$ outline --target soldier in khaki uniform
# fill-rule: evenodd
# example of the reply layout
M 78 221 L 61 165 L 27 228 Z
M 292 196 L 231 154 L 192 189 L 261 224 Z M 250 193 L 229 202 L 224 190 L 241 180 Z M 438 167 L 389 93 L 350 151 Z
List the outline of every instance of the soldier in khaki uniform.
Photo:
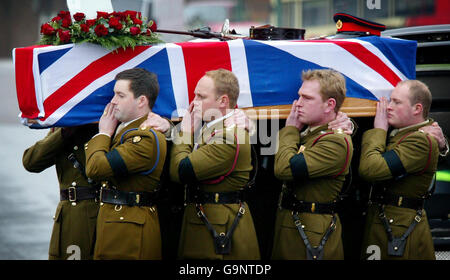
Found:
M 105 111 L 99 122 L 99 133 L 90 140 L 85 146 L 86 160 L 86 174 L 95 180 L 102 181 L 102 188 L 100 194 L 100 207 L 97 224 L 97 240 L 93 259 L 161 259 L 161 237 L 157 210 L 155 205 L 160 178 L 163 169 L 166 153 L 166 141 L 163 134 L 152 129 L 139 129 L 140 124 L 144 122 L 156 99 L 159 89 L 156 75 L 140 68 L 134 68 L 119 73 L 116 77 L 116 83 L 114 87 L 114 96 L 110 104 L 106 105 Z
M 280 206 L 277 213 L 272 254 L 272 259 L 288 259 L 292 260 L 311 259 L 343 259 L 343 246 L 341 236 L 342 229 L 339 217 L 336 212 L 335 205 L 350 167 L 353 150 L 351 137 L 340 130 L 334 132 L 328 128 L 329 123 L 334 121 L 345 98 L 345 78 L 337 72 L 332 70 L 315 70 L 302 73 L 303 83 L 298 93 L 300 98 L 293 103 L 291 112 L 286 121 L 286 125 L 279 133 L 279 146 L 275 158 L 274 174 L 279 179 L 285 181 L 280 199 Z M 301 132 L 304 126 L 308 126 L 305 131 Z
M 85 160 L 84 145 L 98 130 L 97 125 L 90 124 L 78 127 L 64 128 L 52 128 L 46 137 L 36 143 L 25 151 L 23 155 L 23 164 L 26 170 L 33 172 L 40 172 L 54 165 L 56 170 L 60 187 L 60 196 L 61 200 L 57 206 L 49 250 L 49 260 L 77 259 L 86 260 L 92 259 L 95 241 L 96 220 L 98 212 L 97 193 L 97 186 L 86 177 L 83 168 Z
M 428 116 L 432 98 L 428 87 L 420 81 L 401 81 L 392 92 L 389 103 L 385 98 L 381 99 L 377 106 L 377 110 L 373 129 L 367 131 L 363 134 L 361 157 L 359 169 L 360 176 L 370 182 L 374 182 L 366 223 L 366 229 L 364 237 L 362 257 L 369 259 L 395 260 L 400 259 L 435 259 L 434 248 L 429 226 L 423 204 L 437 168 L 439 149 L 436 140 L 421 129 L 433 122 Z M 388 135 L 389 125 L 394 128 Z
M 173 180 L 188 185 L 186 198 L 188 203 L 184 214 L 178 256 L 182 259 L 196 259 L 255 260 L 260 258 L 258 243 L 252 217 L 247 204 L 244 200 L 242 191 L 246 186 L 252 169 L 251 158 L 251 148 L 247 130 L 236 127 L 224 128 L 224 121 L 232 115 L 239 93 L 239 87 L 237 79 L 230 71 L 220 69 L 207 72 L 199 81 L 194 92 L 195 97 L 181 123 L 181 132 L 176 137 L 171 152 L 170 175 Z M 201 120 L 207 121 L 205 125 L 201 127 Z M 200 133 L 193 133 L 201 128 Z

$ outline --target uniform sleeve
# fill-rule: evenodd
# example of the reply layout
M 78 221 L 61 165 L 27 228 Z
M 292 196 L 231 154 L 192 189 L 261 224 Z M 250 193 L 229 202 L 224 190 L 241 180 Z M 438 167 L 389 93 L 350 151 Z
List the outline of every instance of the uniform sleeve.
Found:
M 151 169 L 157 159 L 155 155 L 156 143 L 157 139 L 148 131 L 136 130 L 125 135 L 122 143 L 110 151 L 110 137 L 101 134 L 94 137 L 87 143 L 85 148 L 86 158 L 86 175 L 90 178 L 96 180 L 115 177 L 121 177 L 140 172 L 144 172 Z
M 279 139 L 278 149 L 275 155 L 274 170 L 274 174 L 278 179 L 283 180 L 293 180 L 293 178 L 290 166 L 290 159 L 295 155 L 296 155 L 299 148 L 300 138 L 300 134 L 299 130 L 295 127 L 291 126 L 286 126 L 280 130 L 278 139 Z
M 373 129 L 366 132 L 363 136 L 361 156 L 359 169 L 359 173 L 362 178 L 368 181 L 374 181 L 387 180 L 396 177 L 400 177 L 409 173 L 414 173 L 422 171 L 427 166 L 430 147 L 427 137 L 422 132 L 415 132 L 404 138 L 400 144 L 396 145 L 394 149 L 387 151 L 385 146 L 386 132 L 380 129 Z
M 188 156 L 193 150 L 193 134 L 180 132 L 178 136 L 176 137 L 171 149 L 170 156 L 170 176 L 172 180 L 178 183 L 183 183 L 179 175 L 179 171 L 180 165 L 187 165 L 186 169 L 187 168 L 191 168 L 189 164 L 193 165 L 186 160 Z
M 64 146 L 63 138 L 61 132 L 61 127 L 52 132 L 49 132 L 45 138 L 37 142 L 32 146 L 24 151 L 22 161 L 25 169 L 30 172 L 40 172 L 51 166 L 55 165 L 55 159 L 61 152 Z
M 177 182 L 188 183 L 194 178 L 199 181 L 215 178 L 224 174 L 231 169 L 236 155 L 237 148 L 237 144 L 227 144 L 227 139 L 223 133 L 219 133 L 210 140 L 210 144 L 204 145 L 193 151 L 187 144 L 173 146 L 171 169 L 171 175 Z M 191 175 L 188 173 L 190 168 L 195 173 Z M 186 173 L 187 175 L 181 176 Z

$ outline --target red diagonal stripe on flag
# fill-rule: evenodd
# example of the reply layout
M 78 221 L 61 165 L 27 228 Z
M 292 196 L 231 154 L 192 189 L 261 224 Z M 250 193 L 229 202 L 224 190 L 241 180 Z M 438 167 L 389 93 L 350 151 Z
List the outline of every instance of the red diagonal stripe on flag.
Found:
M 34 79 L 33 72 L 33 50 L 36 48 L 47 47 L 47 45 L 39 45 L 37 46 L 33 46 L 15 49 L 15 76 L 17 95 L 19 107 L 21 111 L 21 117 L 33 119 L 38 117 L 39 111 L 37 103 Z
M 136 46 L 134 49 L 128 48 L 124 51 L 121 47 L 118 52 L 114 51 L 89 64 L 87 67 L 62 86 L 44 101 L 45 117 L 40 120 L 44 120 L 64 104 L 87 86 L 92 82 L 127 62 L 149 48 L 151 46 Z
M 226 69 L 231 71 L 232 69 L 228 44 L 225 42 L 206 42 L 202 43 L 187 42 L 176 44 L 182 47 L 184 57 L 188 89 L 189 103 L 194 99 L 194 91 L 197 84 L 200 79 L 207 71 L 214 70 L 221 68 Z
M 381 75 L 385 79 L 395 87 L 397 83 L 401 81 L 401 78 L 389 67 L 377 56 L 364 47 L 362 44 L 356 42 L 352 42 L 336 40 L 306 40 L 304 41 L 298 41 L 301 42 L 324 43 L 332 43 L 337 45 L 346 50 L 365 64 Z

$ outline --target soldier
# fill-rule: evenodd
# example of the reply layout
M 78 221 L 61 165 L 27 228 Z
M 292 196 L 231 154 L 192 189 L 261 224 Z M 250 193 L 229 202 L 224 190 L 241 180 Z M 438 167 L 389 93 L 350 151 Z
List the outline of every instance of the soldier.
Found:
M 299 90 L 299 99 L 294 101 L 291 112 L 286 121 L 286 125 L 279 133 L 279 144 L 278 151 L 275 156 L 274 173 L 278 179 L 286 181 L 283 187 L 276 219 L 272 255 L 272 259 L 343 259 L 343 246 L 341 238 L 341 223 L 336 211 L 336 203 L 349 169 L 353 151 L 351 136 L 343 133 L 341 128 L 334 132 L 328 128 L 328 124 L 335 119 L 345 98 L 346 89 L 344 77 L 338 72 L 331 70 L 315 70 L 302 73 L 303 83 Z M 305 131 L 301 132 L 304 126 L 308 126 Z
M 426 85 L 416 80 L 401 81 L 393 90 L 389 102 L 383 97 L 378 104 L 373 129 L 367 131 L 363 134 L 361 157 L 359 169 L 360 176 L 366 180 L 374 183 L 371 193 L 364 237 L 362 254 L 363 258 L 388 260 L 405 259 L 435 259 L 432 237 L 423 204 L 430 188 L 437 166 L 439 150 L 436 140 L 425 133 L 421 128 L 434 122 L 428 116 L 432 98 L 431 93 Z M 395 128 L 388 134 L 389 126 Z
M 92 259 L 95 240 L 95 233 L 98 204 L 96 200 L 98 189 L 94 182 L 86 177 L 83 165 L 85 161 L 84 145 L 98 130 L 97 125 L 89 124 L 85 126 L 61 128 L 52 128 L 46 137 L 36 143 L 25 151 L 23 155 L 23 165 L 28 172 L 40 172 L 54 165 L 57 173 L 60 189 L 60 199 L 54 218 L 54 224 L 49 249 L 49 260 L 79 259 L 86 260 Z
M 117 74 L 114 89 L 114 97 L 107 106 L 99 122 L 99 133 L 95 136 L 85 145 L 86 161 L 86 174 L 95 180 L 102 181 L 102 187 L 100 193 L 100 207 L 97 224 L 97 238 L 94 255 L 94 259 L 161 259 L 161 239 L 159 221 L 156 206 L 157 192 L 166 154 L 166 142 L 163 134 L 152 129 L 138 129 L 141 124 L 147 117 L 154 104 L 159 91 L 159 87 L 156 75 L 140 68 L 133 68 Z
M 252 168 L 251 159 L 251 149 L 248 132 L 236 126 L 229 127 L 224 130 L 224 121 L 233 115 L 239 92 L 238 79 L 228 70 L 220 69 L 207 72 L 199 81 L 194 92 L 195 97 L 181 123 L 181 132 L 177 135 L 171 152 L 170 175 L 174 181 L 188 185 L 187 194 L 187 206 L 184 214 L 178 256 L 182 259 L 260 259 L 260 254 L 252 217 L 248 206 L 243 197 L 243 193 L 248 182 Z M 200 132 L 194 144 L 194 132 L 201 128 Z M 207 124 L 201 126 L 202 119 Z

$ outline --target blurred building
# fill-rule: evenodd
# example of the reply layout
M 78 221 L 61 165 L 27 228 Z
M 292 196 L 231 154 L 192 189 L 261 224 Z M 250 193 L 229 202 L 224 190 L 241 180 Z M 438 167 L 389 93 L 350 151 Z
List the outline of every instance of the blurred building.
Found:
M 388 29 L 409 26 L 439 24 L 446 24 L 450 23 L 450 1 L 446 0 L 271 0 L 272 10 L 271 21 L 275 26 L 284 27 L 302 28 L 306 29 L 306 37 L 309 38 L 324 35 L 330 35 L 336 32 L 335 24 L 333 20 L 333 15 L 338 12 L 348 13 L 355 16 L 384 24 L 386 25 Z

